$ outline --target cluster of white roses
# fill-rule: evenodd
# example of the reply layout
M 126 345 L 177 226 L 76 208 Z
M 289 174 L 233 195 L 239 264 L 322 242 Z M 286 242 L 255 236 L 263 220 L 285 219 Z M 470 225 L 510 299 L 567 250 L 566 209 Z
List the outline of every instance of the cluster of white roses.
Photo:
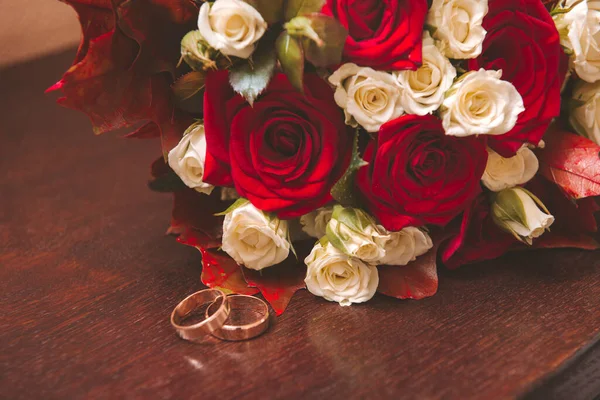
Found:
M 570 67 L 581 80 L 575 85 L 570 113 L 570 122 L 579 133 L 600 144 L 600 0 L 565 0 L 560 6 L 554 16 L 554 20 L 559 31 L 562 45 L 570 55 Z
M 362 126 L 366 131 L 374 133 L 384 124 L 405 114 L 427 115 L 438 111 L 447 135 L 459 136 L 478 135 L 500 135 L 509 131 L 515 126 L 519 114 L 524 110 L 523 101 L 519 93 L 511 83 L 500 80 L 502 72 L 481 70 L 468 72 L 457 78 L 458 74 L 450 59 L 472 59 L 480 55 L 486 32 L 481 25 L 488 10 L 487 0 L 434 0 L 428 15 L 427 24 L 433 32 L 433 38 L 428 31 L 424 32 L 422 51 L 422 65 L 415 71 L 408 70 L 392 72 L 378 71 L 351 63 L 343 65 L 329 77 L 329 82 L 336 87 L 335 100 L 345 113 L 347 125 Z

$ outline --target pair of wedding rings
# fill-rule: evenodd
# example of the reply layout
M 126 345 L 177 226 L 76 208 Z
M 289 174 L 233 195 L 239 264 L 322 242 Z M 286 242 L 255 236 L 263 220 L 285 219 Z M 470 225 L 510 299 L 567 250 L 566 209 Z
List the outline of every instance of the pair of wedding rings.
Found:
M 181 338 L 191 341 L 199 341 L 208 335 L 214 336 L 222 340 L 233 341 L 247 340 L 260 335 L 269 327 L 269 310 L 267 304 L 259 298 L 245 295 L 227 295 L 219 289 L 205 289 L 188 296 L 176 306 L 171 315 L 171 323 Z M 187 325 L 183 325 L 184 320 L 205 307 L 204 318 L 199 322 Z

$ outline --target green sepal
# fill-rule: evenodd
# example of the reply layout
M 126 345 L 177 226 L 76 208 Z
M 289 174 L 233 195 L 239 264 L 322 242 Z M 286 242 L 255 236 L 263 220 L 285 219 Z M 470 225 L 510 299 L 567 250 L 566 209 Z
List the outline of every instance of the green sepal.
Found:
M 215 214 L 213 215 L 218 216 L 224 216 L 249 203 L 249 200 L 248 200 L 244 198 L 238 198 L 235 202 L 228 207 L 225 211 Z
M 369 165 L 360 156 L 358 149 L 358 143 L 359 133 L 357 129 L 354 134 L 352 158 L 349 166 L 345 173 L 331 189 L 331 196 L 339 203 L 346 206 L 357 206 L 359 202 L 354 189 L 354 183 L 357 171 L 361 168 Z

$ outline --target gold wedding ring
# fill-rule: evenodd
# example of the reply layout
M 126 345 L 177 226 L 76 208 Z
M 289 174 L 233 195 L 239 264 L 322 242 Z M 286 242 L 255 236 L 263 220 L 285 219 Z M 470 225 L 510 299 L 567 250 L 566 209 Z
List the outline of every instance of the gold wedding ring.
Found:
M 223 326 L 211 332 L 213 336 L 226 341 L 238 341 L 251 339 L 265 332 L 269 324 L 269 310 L 267 304 L 260 299 L 252 296 L 242 295 L 230 295 L 226 297 L 230 310 L 229 317 Z M 210 318 L 219 312 L 218 304 L 212 303 L 206 310 L 206 319 Z
M 223 326 L 230 314 L 229 302 L 226 295 L 220 290 L 216 289 L 206 289 L 195 293 L 187 297 L 176 306 L 171 315 L 171 323 L 181 338 L 191 341 L 196 341 L 207 335 L 212 333 Z M 199 311 L 204 306 L 209 304 L 213 312 L 203 320 L 197 323 L 189 325 L 182 325 L 182 321 L 189 317 L 195 311 Z

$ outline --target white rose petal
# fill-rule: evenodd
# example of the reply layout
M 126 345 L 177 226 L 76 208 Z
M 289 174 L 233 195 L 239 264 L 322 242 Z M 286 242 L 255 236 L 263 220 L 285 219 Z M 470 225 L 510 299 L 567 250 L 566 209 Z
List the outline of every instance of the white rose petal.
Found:
M 488 11 L 488 0 L 434 0 L 428 14 L 426 23 L 436 29 L 433 35 L 442 51 L 447 57 L 457 59 L 470 59 L 475 58 L 481 54 L 482 48 L 482 44 L 486 35 L 486 32 L 482 25 L 483 20 Z
M 326 229 L 327 225 L 331 219 L 333 211 L 333 206 L 327 206 L 318 209 L 312 212 L 301 217 L 300 221 L 303 231 L 310 236 L 314 238 L 319 239 L 326 235 Z
M 537 172 L 539 167 L 539 162 L 533 151 L 526 147 L 523 147 L 517 151 L 515 156 L 508 158 L 504 158 L 494 151 L 488 148 L 488 159 L 485 171 L 482 177 L 483 184 L 489 189 L 496 192 L 508 188 L 524 184 L 533 178 Z
M 430 236 L 425 232 L 415 227 L 407 227 L 402 230 L 397 232 L 389 232 L 384 247 L 386 255 L 377 262 L 381 265 L 397 265 L 402 266 L 406 265 L 410 262 L 416 260 L 416 258 L 428 252 L 433 246 Z
M 422 51 L 422 66 L 415 71 L 408 70 L 395 72 L 394 73 L 399 85 L 402 89 L 401 100 L 401 104 L 405 111 L 409 114 L 423 115 L 430 114 L 438 109 L 441 105 L 444 99 L 444 94 L 451 86 L 457 74 L 454 67 L 435 45 L 433 40 L 427 32 L 424 36 Z
M 288 222 L 274 218 L 270 219 L 261 211 L 249 203 L 235 209 L 225 216 L 223 227 L 222 249 L 226 252 L 237 262 L 251 269 L 258 270 L 281 263 L 289 256 L 290 244 L 288 240 Z
M 586 136 L 595 143 L 600 144 L 600 81 L 593 83 L 581 82 L 574 87 L 573 98 L 578 104 L 571 109 L 570 118 L 571 123 L 579 133 Z
M 516 192 L 523 204 L 523 208 L 526 216 L 526 223 L 524 224 L 514 221 L 508 221 L 507 223 L 519 236 L 530 239 L 539 237 L 554 223 L 554 217 L 542 211 L 532 198 L 524 191 L 517 188 Z
M 318 242 L 305 260 L 307 267 L 307 273 L 305 281 L 308 290 L 313 294 L 338 303 L 343 306 L 347 306 L 353 303 L 361 303 L 370 300 L 375 294 L 379 281 L 377 268 L 358 259 L 347 256 L 328 243 L 325 248 Z
M 243 58 L 249 58 L 255 48 L 255 44 L 263 35 L 267 28 L 267 24 L 259 12 L 249 4 L 241 0 L 217 0 L 212 5 L 206 1 L 200 8 L 198 23 L 198 28 L 203 37 L 209 45 L 225 55 Z
M 185 185 L 201 193 L 210 194 L 215 187 L 207 183 L 203 182 L 204 171 L 204 167 L 206 156 L 206 149 L 207 149 L 204 126 L 199 124 L 186 134 L 184 136 L 176 147 L 171 150 L 168 155 L 168 162 L 171 168 L 181 179 Z
M 442 122 L 447 135 L 464 137 L 463 136 L 486 134 L 493 135 L 500 135 L 508 132 L 515 126 L 519 115 L 525 109 L 522 98 L 514 86 L 509 82 L 501 80 L 502 71 L 490 71 L 482 69 L 467 73 L 460 78 L 448 92 L 441 109 Z
M 336 87 L 335 96 L 335 101 L 344 111 L 346 118 L 346 123 L 354 127 L 360 125 L 369 132 L 377 132 L 381 125 L 402 115 L 404 111 L 400 103 L 400 89 L 393 75 L 386 72 L 376 71 L 367 67 L 360 67 L 355 64 L 349 63 L 343 65 L 329 77 L 329 82 Z
M 600 0 L 567 0 L 564 6 L 567 9 L 573 7 L 569 12 L 557 14 L 554 18 L 557 28 L 561 35 L 561 44 L 571 52 L 571 66 L 580 78 L 588 82 L 595 82 L 600 80 Z

